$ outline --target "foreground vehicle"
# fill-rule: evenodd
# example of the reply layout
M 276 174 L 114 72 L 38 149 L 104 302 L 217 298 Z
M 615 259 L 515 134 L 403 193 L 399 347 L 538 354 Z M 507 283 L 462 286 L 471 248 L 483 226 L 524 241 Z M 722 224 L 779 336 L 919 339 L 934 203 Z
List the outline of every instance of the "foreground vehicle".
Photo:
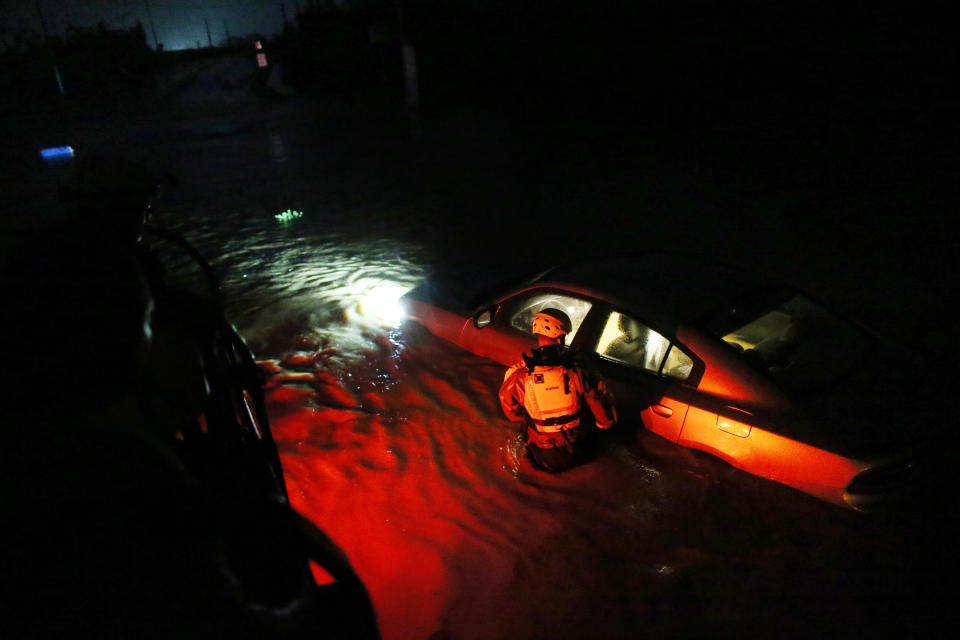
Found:
M 589 356 L 614 392 L 621 423 L 641 422 L 648 429 L 677 444 L 706 451 L 745 471 L 780 482 L 832 503 L 866 511 L 908 488 L 925 440 L 920 385 L 910 358 L 866 329 L 835 315 L 796 289 L 724 268 L 664 254 L 557 267 L 521 283 L 467 313 L 428 285 L 408 293 L 403 300 L 407 315 L 436 335 L 480 355 L 509 366 L 536 344 L 529 329 L 535 313 L 546 306 L 562 309 L 574 324 L 567 342 Z

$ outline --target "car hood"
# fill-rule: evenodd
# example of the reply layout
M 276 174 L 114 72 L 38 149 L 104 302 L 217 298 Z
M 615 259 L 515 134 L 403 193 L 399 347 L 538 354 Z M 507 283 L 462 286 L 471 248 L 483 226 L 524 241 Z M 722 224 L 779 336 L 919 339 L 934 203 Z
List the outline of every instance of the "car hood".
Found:
M 434 274 L 402 297 L 403 300 L 416 300 L 453 313 L 468 317 L 477 310 L 478 306 L 496 299 L 500 294 L 536 281 L 543 274 L 525 275 L 520 277 L 493 272 L 469 277 L 457 277 L 456 274 L 443 276 L 438 274 Z
M 921 446 L 930 441 L 943 423 L 944 416 L 937 384 L 923 358 L 894 346 L 886 345 L 877 348 L 851 370 L 828 387 L 810 395 L 804 403 L 826 429 L 826 436 L 838 453 L 863 458 Z
M 401 297 L 401 302 L 418 301 L 464 316 L 468 316 L 471 310 L 470 305 L 470 298 L 472 293 L 464 288 L 446 280 L 430 279 L 422 283 Z

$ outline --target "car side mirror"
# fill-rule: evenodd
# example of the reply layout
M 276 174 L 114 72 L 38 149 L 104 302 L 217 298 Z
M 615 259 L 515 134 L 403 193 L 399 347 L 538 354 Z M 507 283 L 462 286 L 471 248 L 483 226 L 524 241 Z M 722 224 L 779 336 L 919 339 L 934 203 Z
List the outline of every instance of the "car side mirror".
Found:
M 493 310 L 488 308 L 489 309 L 484 309 L 476 313 L 473 317 L 473 323 L 477 329 L 481 329 L 491 324 L 493 319 Z

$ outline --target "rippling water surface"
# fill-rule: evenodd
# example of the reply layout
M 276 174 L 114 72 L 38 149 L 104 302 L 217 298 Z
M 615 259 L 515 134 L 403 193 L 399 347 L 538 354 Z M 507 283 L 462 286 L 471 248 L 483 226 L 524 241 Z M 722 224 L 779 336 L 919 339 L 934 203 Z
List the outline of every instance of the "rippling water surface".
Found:
M 372 124 L 369 130 L 341 129 L 335 121 L 316 122 L 309 108 L 285 107 L 273 114 L 248 113 L 232 132 L 203 123 L 168 123 L 173 134 L 153 137 L 147 124 L 132 125 L 126 135 L 182 180 L 157 206 L 157 221 L 182 232 L 210 259 L 223 278 L 231 319 L 250 343 L 268 377 L 269 407 L 293 502 L 344 548 L 372 594 L 386 639 L 717 637 L 829 637 L 866 628 L 896 630 L 927 622 L 927 574 L 921 540 L 909 540 L 899 526 L 849 513 L 665 442 L 630 425 L 611 435 L 595 462 L 555 476 L 534 470 L 524 458 L 517 429 L 502 417 L 496 398 L 503 367 L 454 349 L 416 326 L 390 317 L 387 301 L 442 270 L 466 287 L 483 282 L 501 261 L 484 246 L 499 234 L 509 243 L 522 235 L 492 213 L 511 195 L 502 185 L 516 179 L 508 168 L 497 169 L 504 141 L 477 133 L 461 151 L 419 155 L 400 130 Z M 303 213 L 284 223 L 274 216 L 288 210 Z

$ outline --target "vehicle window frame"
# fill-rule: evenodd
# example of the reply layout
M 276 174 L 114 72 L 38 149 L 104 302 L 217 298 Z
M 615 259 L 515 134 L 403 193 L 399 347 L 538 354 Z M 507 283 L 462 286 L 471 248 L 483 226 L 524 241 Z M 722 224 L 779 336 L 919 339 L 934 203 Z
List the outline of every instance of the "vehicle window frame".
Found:
M 645 375 L 663 381 L 668 381 L 695 387 L 698 386 L 705 370 L 705 363 L 693 351 L 677 340 L 675 336 L 650 323 L 641 315 L 629 309 L 607 303 L 596 302 L 587 317 L 593 316 L 589 336 L 583 333 L 588 318 L 581 324 L 581 333 L 576 337 L 581 338 L 579 345 L 581 351 L 588 353 L 597 358 L 637 375 Z M 596 351 L 604 328 L 612 312 L 625 315 L 639 322 L 665 339 L 668 345 L 656 371 L 604 355 Z M 691 373 L 684 379 L 666 375 L 662 372 L 670 352 L 675 347 L 692 361 Z

